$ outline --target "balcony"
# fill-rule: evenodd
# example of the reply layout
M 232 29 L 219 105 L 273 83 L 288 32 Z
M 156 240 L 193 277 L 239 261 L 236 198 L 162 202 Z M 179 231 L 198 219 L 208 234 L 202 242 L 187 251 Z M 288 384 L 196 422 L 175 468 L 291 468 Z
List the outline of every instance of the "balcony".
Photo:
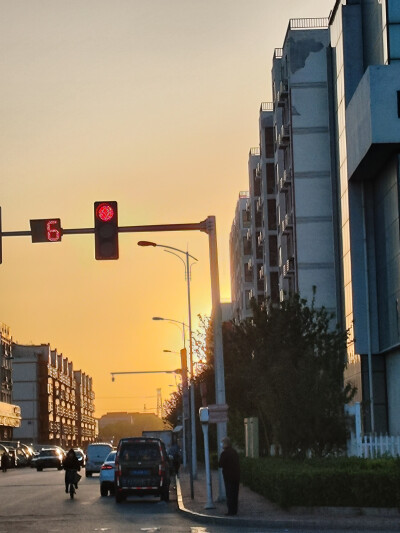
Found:
M 262 247 L 264 243 L 264 237 L 262 232 L 261 231 L 258 235 L 257 239 L 257 243 L 259 247 Z
M 251 242 L 252 238 L 252 232 L 250 227 L 247 231 L 246 235 L 247 241 Z
M 281 230 L 282 234 L 289 234 L 293 227 L 293 223 L 292 216 L 291 214 L 286 214 L 284 218 L 281 222 Z
M 262 173 L 261 166 L 261 165 L 262 164 L 258 163 L 255 170 L 255 176 L 258 178 L 260 178 Z
M 291 169 L 285 169 L 283 172 L 283 176 L 281 177 L 279 181 L 280 191 L 284 191 L 288 189 L 292 182 L 292 173 Z
M 283 265 L 283 277 L 286 278 L 287 278 L 294 275 L 295 271 L 294 262 L 294 257 L 290 257 Z
M 277 103 L 278 107 L 284 107 L 285 104 L 287 100 L 288 94 L 288 88 L 287 81 L 281 81 L 279 87 L 279 89 L 277 93 Z
M 253 267 L 253 258 L 250 258 L 247 263 L 248 270 L 251 271 L 252 271 Z
M 260 197 L 257 199 L 256 206 L 256 210 L 258 213 L 262 212 L 263 206 L 263 201 L 262 197 Z
M 290 133 L 289 126 L 285 125 L 282 125 L 281 129 L 278 135 L 278 145 L 280 149 L 282 149 L 286 148 L 289 144 L 290 137 Z
M 264 280 L 265 275 L 264 270 L 264 266 L 263 264 L 260 268 L 258 273 L 259 277 L 260 280 Z

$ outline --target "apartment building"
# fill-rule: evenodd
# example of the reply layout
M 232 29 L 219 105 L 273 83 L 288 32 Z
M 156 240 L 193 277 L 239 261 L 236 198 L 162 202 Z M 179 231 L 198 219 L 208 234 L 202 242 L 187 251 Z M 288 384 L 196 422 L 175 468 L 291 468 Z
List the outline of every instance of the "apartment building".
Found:
M 9 326 L 0 322 L 0 359 L 1 363 L 0 372 L 0 440 L 12 440 L 15 428 L 19 427 L 21 423 L 21 411 L 19 406 L 12 403 L 13 382 L 12 375 L 12 339 Z
M 261 229 L 264 261 L 259 274 L 264 277 L 264 296 L 271 296 L 274 289 L 279 291 L 279 299 L 296 291 L 310 301 L 316 286 L 316 304 L 333 311 L 339 323 L 349 331 L 347 379 L 357 386 L 356 400 L 362 403 L 364 431 L 400 434 L 400 198 L 399 190 L 400 152 L 400 3 L 396 0 L 337 0 L 328 19 L 290 19 L 282 48 L 275 49 L 272 64 L 273 103 L 262 104 L 260 112 L 260 140 L 261 190 L 258 205 L 262 214 Z M 256 191 L 255 175 L 249 170 L 249 189 Z M 250 203 L 250 216 L 255 217 L 257 212 Z M 258 223 L 251 220 L 248 224 L 257 231 Z M 275 248 L 278 255 L 277 267 L 273 262 Z M 273 164 L 274 185 L 269 178 Z M 274 148 L 271 158 L 271 126 Z M 233 292 L 233 299 L 243 295 Z M 257 164 L 253 157 L 251 167 Z
M 252 259 L 252 255 L 253 251 L 252 244 L 250 222 L 250 197 L 248 191 L 241 191 L 236 205 L 235 216 L 232 225 L 230 235 L 230 260 L 232 312 L 232 318 L 242 320 L 251 316 L 250 297 L 250 293 L 254 288 L 253 275 L 249 268 L 249 263 Z
M 96 439 L 96 424 L 93 416 L 94 408 L 94 392 L 92 388 L 92 379 L 80 370 L 74 371 L 72 362 L 55 350 L 51 350 L 50 345 L 46 344 L 38 345 L 27 345 L 13 344 L 13 357 L 14 401 L 20 406 L 22 418 L 21 426 L 14 431 L 14 438 L 26 442 L 57 444 L 64 448 L 75 446 L 82 446 Z
M 336 150 L 339 205 L 339 226 L 341 241 L 340 259 L 342 268 L 343 313 L 346 327 L 351 333 L 348 351 L 349 366 L 345 376 L 358 385 L 358 399 L 363 402 L 364 428 L 368 431 L 387 431 L 392 434 L 400 434 L 400 320 L 399 313 L 400 279 L 399 192 L 400 112 L 400 2 L 393 0 L 384 2 L 359 0 L 337 0 L 330 18 L 330 39 L 332 50 L 332 74 L 335 91 L 332 99 L 336 121 Z

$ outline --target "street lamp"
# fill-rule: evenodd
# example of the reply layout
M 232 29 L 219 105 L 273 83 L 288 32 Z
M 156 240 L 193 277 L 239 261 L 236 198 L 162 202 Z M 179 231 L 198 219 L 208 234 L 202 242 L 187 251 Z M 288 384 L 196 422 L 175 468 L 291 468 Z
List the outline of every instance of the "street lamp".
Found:
M 173 247 L 159 244 L 149 241 L 139 241 L 137 245 L 142 246 L 161 247 L 165 251 L 177 256 L 184 263 L 185 271 L 185 276 L 187 283 L 188 316 L 189 328 L 189 348 L 190 370 L 190 413 L 191 435 L 191 472 L 193 477 L 197 478 L 197 456 L 196 433 L 195 406 L 195 399 L 193 377 L 194 377 L 192 335 L 191 310 L 190 285 L 191 271 L 191 267 L 194 263 L 190 264 L 190 259 L 197 262 L 199 260 L 186 251 Z M 177 252 L 184 255 L 186 260 L 184 261 L 178 254 L 173 252 Z
M 166 321 L 171 322 L 177 324 L 175 325 L 180 324 L 182 327 L 183 345 L 185 349 L 186 346 L 186 341 L 185 330 L 185 326 L 186 328 L 190 327 L 188 326 L 183 322 L 172 319 L 160 317 L 152 317 L 152 320 L 157 321 Z

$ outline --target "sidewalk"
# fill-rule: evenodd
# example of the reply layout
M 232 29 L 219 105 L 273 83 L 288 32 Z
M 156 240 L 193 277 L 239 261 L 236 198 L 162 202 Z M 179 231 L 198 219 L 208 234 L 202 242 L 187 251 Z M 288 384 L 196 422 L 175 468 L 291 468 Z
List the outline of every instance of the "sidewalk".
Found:
M 400 531 L 400 511 L 396 509 L 356 508 L 336 508 L 332 507 L 316 508 L 293 508 L 289 510 L 283 510 L 263 497 L 253 492 L 247 487 L 240 485 L 239 496 L 239 511 L 237 516 L 232 517 L 224 516 L 227 511 L 226 504 L 218 501 L 218 471 L 212 471 L 212 484 L 215 509 L 204 509 L 207 502 L 206 480 L 204 470 L 199 470 L 197 477 L 193 482 L 194 491 L 194 499 L 191 498 L 190 476 L 188 472 L 181 469 L 176 485 L 177 491 L 177 500 L 179 511 L 197 522 L 232 526 L 232 531 L 237 531 L 242 527 L 287 528 L 309 528 L 317 531 L 331 529 L 368 530 L 377 530 Z

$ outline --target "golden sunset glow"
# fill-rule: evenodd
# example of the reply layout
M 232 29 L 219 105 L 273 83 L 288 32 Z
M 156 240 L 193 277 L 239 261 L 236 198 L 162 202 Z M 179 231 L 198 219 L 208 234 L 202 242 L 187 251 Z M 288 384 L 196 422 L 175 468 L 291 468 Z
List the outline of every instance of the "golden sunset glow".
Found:
M 0 0 L 1 96 L 0 152 L 2 231 L 30 230 L 29 219 L 60 218 L 62 229 L 94 227 L 94 201 L 117 201 L 119 226 L 196 223 L 211 215 L 216 215 L 219 256 L 221 299 L 230 298 L 229 233 L 239 192 L 248 188 L 247 164 L 249 148 L 258 144 L 258 120 L 260 103 L 271 100 L 270 74 L 273 51 L 283 43 L 289 18 L 328 16 L 334 0 L 288 0 L 281 4 L 266 0 Z M 193 330 L 198 326 L 197 314 L 209 315 L 211 302 L 208 238 L 204 232 L 120 233 L 118 260 L 96 261 L 94 257 L 94 235 L 63 235 L 61 242 L 32 243 L 30 236 L 3 237 L 3 262 L 0 266 L 1 285 L 0 320 L 10 327 L 14 341 L 23 344 L 48 344 L 93 378 L 97 418 L 108 411 L 155 411 L 157 387 L 165 400 L 180 380 L 172 374 L 120 375 L 112 382 L 110 372 L 170 370 L 181 367 L 177 353 L 182 347 L 182 332 L 178 324 L 151 320 L 154 315 L 188 323 L 187 289 L 182 261 L 158 247 L 139 247 L 137 241 L 146 240 L 188 251 L 199 260 L 191 269 L 191 291 Z

